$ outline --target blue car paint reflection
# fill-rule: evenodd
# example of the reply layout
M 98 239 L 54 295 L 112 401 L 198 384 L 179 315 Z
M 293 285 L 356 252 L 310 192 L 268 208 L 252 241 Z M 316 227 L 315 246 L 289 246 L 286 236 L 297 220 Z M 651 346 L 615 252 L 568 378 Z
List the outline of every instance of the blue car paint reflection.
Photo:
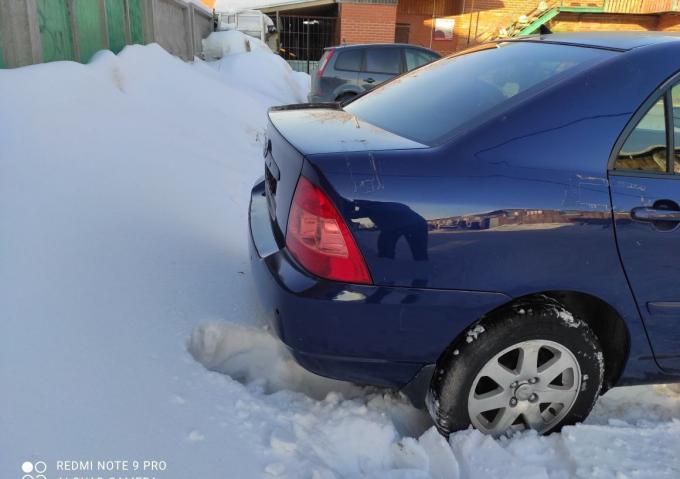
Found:
M 425 147 L 416 139 L 401 140 L 389 132 L 370 133 L 359 124 L 353 126 L 346 112 L 329 110 L 288 119 L 296 133 L 285 137 L 304 157 L 301 173 L 326 190 L 349 224 L 376 284 L 363 286 L 305 279 L 305 273 L 290 263 L 285 248 L 262 261 L 253 249 L 256 277 L 276 312 L 275 329 L 304 366 L 325 375 L 359 382 L 403 387 L 424 367 L 434 364 L 447 346 L 477 319 L 515 298 L 550 291 L 588 295 L 610 306 L 626 324 L 626 364 L 611 384 L 634 384 L 672 380 L 680 374 L 680 277 L 680 250 L 668 242 L 680 240 L 680 229 L 661 233 L 653 224 L 631 221 L 631 208 L 654 205 L 654 198 L 671 197 L 680 201 L 680 181 L 674 176 L 662 180 L 613 171 L 609 162 L 620 137 L 644 102 L 679 70 L 680 40 L 667 38 L 616 36 L 605 38 L 581 36 L 578 43 L 600 45 L 622 53 L 556 85 L 549 86 L 498 115 L 490 117 L 436 145 Z M 332 125 L 338 121 L 351 131 L 345 144 Z M 558 35 L 528 41 L 562 41 Z M 380 141 L 391 146 L 380 148 L 365 146 Z M 363 146 L 356 141 L 363 135 L 367 138 Z

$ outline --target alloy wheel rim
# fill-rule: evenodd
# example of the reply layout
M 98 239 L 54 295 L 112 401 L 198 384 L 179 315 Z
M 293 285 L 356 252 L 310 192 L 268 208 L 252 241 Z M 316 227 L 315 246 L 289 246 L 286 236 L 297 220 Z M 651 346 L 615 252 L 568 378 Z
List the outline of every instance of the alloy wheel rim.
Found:
M 517 431 L 533 429 L 541 433 L 548 431 L 558 424 L 570 411 L 579 393 L 581 386 L 581 371 L 577 360 L 569 349 L 558 343 L 546 340 L 530 340 L 515 344 L 499 352 L 482 367 L 473 382 L 468 398 L 468 413 L 473 426 L 484 433 L 499 436 L 509 431 Z

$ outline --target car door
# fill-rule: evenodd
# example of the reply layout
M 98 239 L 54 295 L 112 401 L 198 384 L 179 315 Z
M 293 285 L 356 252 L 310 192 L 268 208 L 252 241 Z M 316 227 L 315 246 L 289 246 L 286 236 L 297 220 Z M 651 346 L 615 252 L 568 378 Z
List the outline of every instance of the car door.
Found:
M 359 76 L 359 85 L 365 90 L 369 90 L 381 83 L 403 72 L 401 48 L 397 47 L 368 47 L 366 50 L 364 64 L 362 71 Z
M 609 175 L 616 236 L 621 260 L 647 331 L 656 360 L 662 368 L 680 370 L 680 148 L 680 86 L 675 86 L 648 102 L 638 114 L 620 141 Z
M 346 94 L 351 93 L 356 94 L 362 92 L 358 85 L 359 76 L 363 61 L 364 53 L 362 49 L 358 48 L 352 48 L 348 49 L 340 49 L 334 62 L 332 76 L 331 84 L 327 91 L 333 91 L 333 98 L 328 99 L 333 102 Z

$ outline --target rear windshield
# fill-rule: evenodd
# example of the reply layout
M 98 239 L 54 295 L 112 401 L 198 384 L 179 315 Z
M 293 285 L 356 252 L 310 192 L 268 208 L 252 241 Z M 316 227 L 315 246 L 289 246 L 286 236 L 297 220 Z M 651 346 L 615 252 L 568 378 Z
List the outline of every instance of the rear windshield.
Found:
M 345 110 L 365 121 L 386 130 L 427 145 L 436 145 L 449 138 L 466 125 L 484 118 L 509 104 L 535 92 L 571 73 L 613 56 L 614 52 L 606 50 L 535 42 L 507 42 L 488 46 L 474 52 L 446 58 L 404 75 L 382 86 L 346 105 Z

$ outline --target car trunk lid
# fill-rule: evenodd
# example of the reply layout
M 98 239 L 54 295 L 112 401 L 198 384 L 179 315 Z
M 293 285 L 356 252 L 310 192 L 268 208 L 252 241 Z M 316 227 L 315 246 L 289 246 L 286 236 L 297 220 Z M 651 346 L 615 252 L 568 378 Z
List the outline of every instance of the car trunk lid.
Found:
M 336 102 L 325 104 L 306 104 L 272 108 L 269 113 L 269 117 L 272 124 L 286 139 L 293 146 L 304 155 L 308 155 L 339 152 L 388 150 L 401 149 L 428 148 L 427 146 L 382 129 L 364 121 L 348 112 L 344 111 Z
M 272 108 L 269 112 L 269 123 L 266 143 L 264 148 L 266 191 L 268 206 L 274 228 L 274 232 L 280 245 L 285 244 L 285 235 L 290 207 L 303 166 L 305 156 L 333 152 L 370 151 L 396 149 L 426 148 L 426 146 L 386 131 L 364 122 L 343 110 L 336 104 L 319 104 L 315 105 L 296 105 Z
M 265 191 L 269 213 L 271 218 L 275 236 L 279 245 L 285 244 L 285 235 L 287 220 L 292 199 L 303 164 L 303 155 L 297 150 L 284 138 L 271 121 L 267 133 L 267 137 L 263 152 L 265 164 Z

